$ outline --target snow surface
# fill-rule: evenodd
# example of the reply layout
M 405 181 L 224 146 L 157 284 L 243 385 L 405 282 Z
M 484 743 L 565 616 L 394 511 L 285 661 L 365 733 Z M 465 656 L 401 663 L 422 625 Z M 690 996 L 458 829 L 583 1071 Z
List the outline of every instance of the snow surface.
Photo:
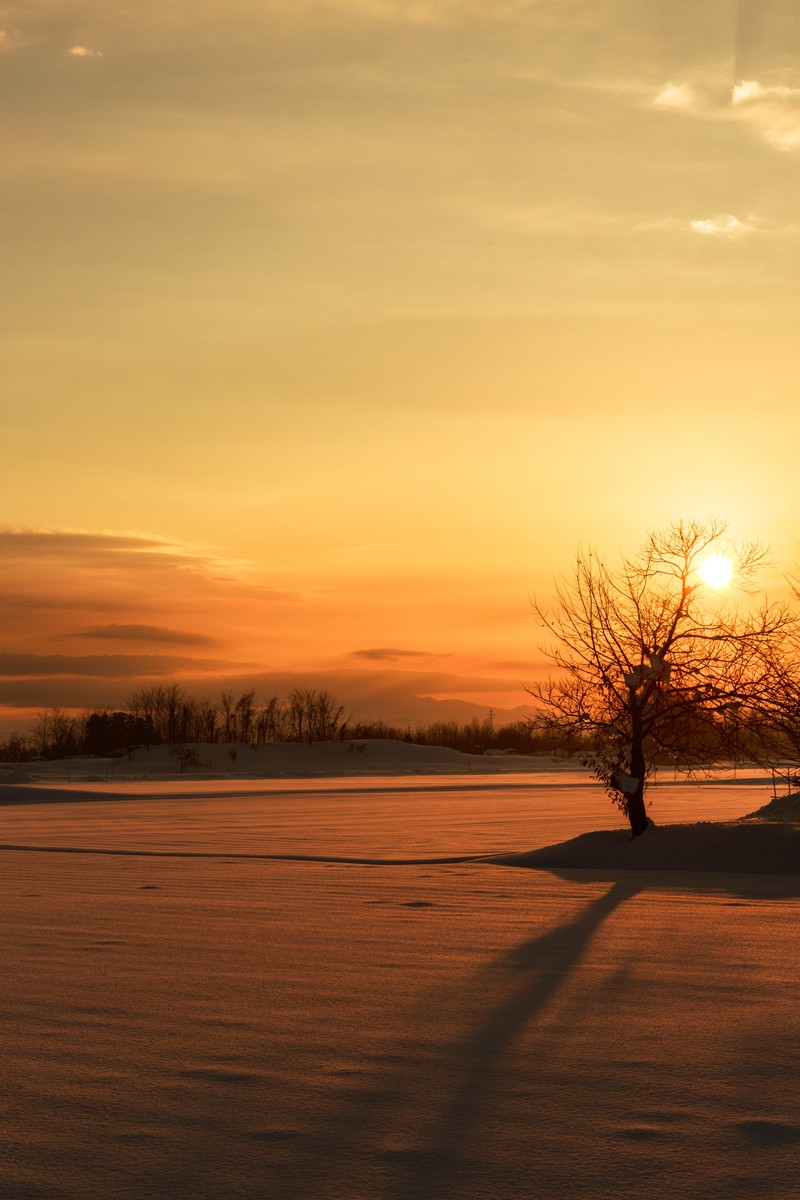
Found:
M 777 847 L 796 844 L 797 830 L 788 819 L 742 819 L 770 797 L 769 783 L 756 777 L 694 787 L 667 780 L 652 790 L 655 829 L 631 843 L 601 790 L 573 772 L 388 776 L 374 754 L 374 774 L 332 779 L 64 781 L 0 784 L 0 920 L 3 954 L 0 1074 L 4 1094 L 0 1194 L 9 1200 L 265 1200 L 489 1200 L 662 1197 L 669 1200 L 795 1199 L 800 1193 L 800 873 L 787 873 Z M 592 867 L 562 861 L 575 835 L 594 844 Z M 462 859 L 387 866 L 378 859 Z

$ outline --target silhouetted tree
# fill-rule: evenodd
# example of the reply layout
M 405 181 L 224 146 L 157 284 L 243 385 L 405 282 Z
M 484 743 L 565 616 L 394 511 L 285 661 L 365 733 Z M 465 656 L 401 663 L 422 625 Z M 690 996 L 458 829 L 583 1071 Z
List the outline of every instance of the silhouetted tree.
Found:
M 219 714 L 218 706 L 204 697 L 196 703 L 196 723 L 198 736 L 192 740 L 211 744 L 216 743 L 218 739 L 218 729 L 217 722 Z
M 760 755 L 774 747 L 774 729 L 760 718 L 775 682 L 775 664 L 796 622 L 788 607 L 756 596 L 752 581 L 765 560 L 765 550 L 755 543 L 733 548 L 725 543 L 726 524 L 714 518 L 705 523 L 675 523 L 665 531 L 651 534 L 640 552 L 612 571 L 592 552 L 578 552 L 572 580 L 557 585 L 555 612 L 534 603 L 535 612 L 556 642 L 547 651 L 559 674 L 527 689 L 540 706 L 539 724 L 580 739 L 585 763 L 628 819 L 634 836 L 642 835 L 647 825 L 644 794 L 654 755 L 660 752 L 679 765 L 692 768 L 717 755 Z M 732 584 L 750 597 L 743 610 L 703 584 L 699 570 L 711 550 L 725 554 L 733 568 Z
M 306 715 L 306 693 L 300 689 L 295 689 L 289 694 L 287 716 L 288 723 L 289 741 L 303 742 L 307 728 Z
M 62 758 L 81 753 L 85 740 L 85 723 L 83 719 L 65 712 L 56 706 L 38 713 L 33 731 L 33 743 L 36 751 L 41 757 L 51 759 Z
M 27 761 L 32 756 L 33 752 L 29 738 L 15 730 L 9 736 L 6 741 L 0 744 L 0 762 L 20 762 Z
M 274 744 L 286 740 L 285 727 L 286 723 L 284 707 L 278 696 L 272 696 L 256 711 L 255 722 L 255 741 L 259 744 Z
M 221 692 L 220 705 L 223 723 L 222 733 L 224 742 L 228 743 L 235 741 L 235 722 L 233 694 L 230 690 Z
M 307 700 L 309 724 L 309 741 L 323 741 L 334 740 L 337 734 L 340 722 L 345 712 L 344 706 L 339 703 L 334 695 L 327 690 L 307 692 Z
M 142 719 L 147 729 L 152 730 L 153 744 L 167 743 L 172 744 L 186 739 L 194 733 L 195 704 L 180 685 L 174 684 L 167 685 L 157 684 L 145 689 L 140 689 L 128 698 L 125 708 L 133 717 Z
M 252 741 L 252 728 L 254 713 L 255 689 L 242 693 L 235 705 L 236 735 L 236 740 L 244 744 Z
M 289 741 L 309 742 L 333 740 L 337 735 L 345 709 L 330 692 L 311 689 L 295 689 L 290 693 L 285 715 L 285 728 Z
M 92 712 L 86 720 L 83 750 L 90 755 L 107 756 L 121 750 L 129 750 L 135 747 L 149 744 L 152 740 L 152 730 L 148 728 L 144 718 L 134 716 L 128 711 L 116 711 L 112 712 Z

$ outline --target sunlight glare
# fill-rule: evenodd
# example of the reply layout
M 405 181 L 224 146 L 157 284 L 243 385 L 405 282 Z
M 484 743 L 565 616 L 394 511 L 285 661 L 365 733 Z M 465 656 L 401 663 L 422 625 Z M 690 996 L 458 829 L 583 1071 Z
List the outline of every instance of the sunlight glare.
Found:
M 700 567 L 700 576 L 706 585 L 714 589 L 724 588 L 730 581 L 733 571 L 732 565 L 728 559 L 721 555 L 715 555 L 705 560 Z

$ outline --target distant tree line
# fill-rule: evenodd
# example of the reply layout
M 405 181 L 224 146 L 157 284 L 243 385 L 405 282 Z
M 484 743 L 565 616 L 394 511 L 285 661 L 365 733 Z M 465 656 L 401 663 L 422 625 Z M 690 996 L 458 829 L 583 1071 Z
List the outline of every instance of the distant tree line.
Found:
M 238 694 L 224 690 L 218 701 L 190 696 L 180 685 L 156 685 L 134 692 L 120 710 L 104 709 L 76 714 L 55 707 L 40 712 L 28 732 L 11 734 L 0 746 L 0 761 L 13 762 L 81 756 L 121 756 L 137 748 L 164 745 L 181 748 L 196 744 L 262 745 L 289 742 L 365 741 L 371 739 L 386 739 L 427 746 L 442 746 L 470 754 L 511 752 L 524 755 L 584 756 L 594 750 L 595 733 L 583 718 L 567 724 L 542 709 L 531 718 L 496 726 L 491 711 L 485 719 L 460 723 L 453 721 L 401 726 L 378 720 L 355 720 L 328 690 L 294 689 L 285 701 L 276 695 L 258 703 L 254 689 Z M 782 703 L 753 713 L 747 723 L 740 723 L 736 755 L 728 755 L 739 761 L 762 761 L 766 727 L 773 732 L 774 759 L 796 759 L 800 751 L 800 685 L 792 691 L 787 680 L 777 680 Z M 692 729 L 692 743 L 697 761 L 713 761 L 726 754 L 712 726 L 710 730 Z M 684 766 L 668 745 L 650 750 L 652 763 L 664 766 Z
M 496 726 L 491 714 L 483 720 L 474 719 L 467 723 L 447 722 L 434 722 L 427 725 L 402 728 L 379 721 L 350 722 L 346 730 L 346 736 L 354 740 L 383 738 L 421 745 L 445 747 L 472 754 L 483 754 L 489 751 L 506 751 L 524 755 L 549 754 L 570 755 L 580 749 L 581 739 L 571 734 L 565 735 L 555 728 L 541 726 L 527 719 Z
M 328 690 L 294 689 L 285 700 L 275 695 L 259 702 L 253 689 L 238 694 L 224 690 L 218 700 L 191 697 L 180 685 L 156 685 L 135 691 L 120 710 L 103 709 L 76 715 L 55 707 L 40 712 L 28 733 L 16 733 L 0 744 L 0 760 L 8 762 L 72 757 L 119 755 L 141 746 L 202 744 L 262 745 L 289 742 L 322 742 L 385 738 L 419 745 L 442 746 L 473 754 L 502 750 L 523 754 L 571 754 L 580 748 L 580 738 L 549 727 L 538 727 L 525 720 L 495 727 L 491 713 L 485 720 L 474 719 L 468 723 L 444 722 L 402 727 L 381 721 L 356 720 L 346 714 L 345 707 Z

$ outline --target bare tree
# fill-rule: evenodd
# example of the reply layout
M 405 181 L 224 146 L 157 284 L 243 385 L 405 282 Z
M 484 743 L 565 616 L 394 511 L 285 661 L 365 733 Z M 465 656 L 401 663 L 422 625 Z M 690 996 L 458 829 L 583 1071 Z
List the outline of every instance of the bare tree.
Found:
M 207 698 L 202 698 L 197 705 L 197 717 L 198 735 L 195 740 L 207 743 L 216 743 L 218 739 L 218 728 L 217 721 L 219 713 L 218 706 L 212 701 Z
M 149 728 L 153 730 L 154 740 L 173 744 L 180 740 L 184 740 L 192 720 L 192 703 L 183 688 L 178 684 L 164 685 L 157 684 L 145 689 L 141 689 L 133 694 L 126 702 L 126 710 L 135 718 L 141 718 Z
M 300 689 L 293 689 L 289 695 L 287 709 L 288 741 L 302 742 L 307 734 L 306 711 L 306 693 Z
M 235 706 L 236 740 L 241 743 L 247 743 L 253 741 L 253 728 L 255 693 L 254 689 L 241 694 Z
M 775 664 L 797 621 L 786 605 L 770 603 L 754 586 L 755 575 L 767 556 L 758 543 L 734 547 L 726 542 L 727 523 L 713 518 L 705 523 L 679 522 L 648 537 L 641 551 L 612 571 L 591 551 L 578 553 L 572 579 L 556 585 L 556 609 L 551 613 L 535 600 L 533 609 L 556 643 L 546 650 L 558 674 L 527 689 L 540 706 L 537 722 L 581 738 L 583 760 L 630 822 L 633 837 L 646 831 L 645 787 L 658 753 L 687 769 L 722 755 L 759 757 L 770 750 L 776 730 L 761 717 L 775 683 Z M 712 552 L 725 557 L 732 567 L 731 585 L 747 597 L 741 608 L 704 584 L 700 569 Z
M 255 736 L 257 744 L 276 743 L 286 740 L 284 730 L 285 722 L 285 710 L 278 696 L 271 696 L 261 707 L 257 712 L 255 723 Z
M 341 705 L 333 694 L 326 690 L 308 692 L 306 696 L 308 713 L 310 720 L 310 729 L 309 740 L 316 741 L 326 741 L 335 739 L 341 721 L 345 713 L 345 707 Z
M 236 721 L 234 708 L 233 695 L 232 691 L 223 691 L 221 694 L 220 705 L 224 721 L 223 738 L 224 742 L 229 743 L 235 741 L 235 725 Z
M 316 741 L 332 740 L 336 737 L 345 709 L 330 692 L 311 689 L 295 689 L 290 693 L 285 713 L 288 740 L 311 744 Z
M 32 735 L 34 747 L 39 756 L 52 759 L 65 757 L 79 753 L 84 743 L 85 737 L 86 722 L 84 718 L 73 716 L 57 707 L 38 712 Z

